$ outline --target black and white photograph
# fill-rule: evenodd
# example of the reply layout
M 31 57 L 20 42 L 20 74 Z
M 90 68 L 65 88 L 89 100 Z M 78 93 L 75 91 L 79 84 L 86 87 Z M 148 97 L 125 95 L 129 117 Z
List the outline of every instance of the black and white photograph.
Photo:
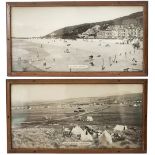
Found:
M 48 83 L 40 84 L 37 83 L 33 84 L 29 83 L 21 84 L 22 83 L 15 84 L 11 83 L 11 108 L 10 106 L 11 114 L 11 143 L 13 149 L 66 149 L 111 149 L 115 148 L 120 149 L 140 149 L 144 147 L 144 116 L 144 92 L 142 83 L 136 84 L 83 84 L 46 84 Z
M 15 72 L 140 72 L 144 72 L 144 6 L 81 6 L 42 7 L 25 7 L 11 7 L 11 26 L 12 62 L 12 71 Z

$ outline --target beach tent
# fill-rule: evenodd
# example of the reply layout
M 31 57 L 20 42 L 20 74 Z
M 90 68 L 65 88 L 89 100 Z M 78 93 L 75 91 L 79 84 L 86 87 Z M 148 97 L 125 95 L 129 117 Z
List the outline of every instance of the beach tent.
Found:
M 87 119 L 85 120 L 89 121 L 93 121 L 93 120 L 92 116 L 87 116 Z
M 72 134 L 78 136 L 76 135 L 80 135 L 84 133 L 84 131 L 80 128 L 82 127 L 79 127 L 78 125 L 74 127 L 73 128 L 71 132 Z
M 85 129 L 83 133 L 81 135 L 81 139 L 80 137 L 81 141 L 93 141 L 93 138 L 87 130 Z
M 135 104 L 132 106 L 136 107 L 139 105 Z
M 102 146 L 107 146 L 113 143 L 112 140 L 112 136 L 108 133 L 109 132 L 105 130 L 99 137 L 99 145 Z
M 127 126 L 121 125 L 116 125 L 114 128 L 115 131 L 120 131 L 127 130 Z

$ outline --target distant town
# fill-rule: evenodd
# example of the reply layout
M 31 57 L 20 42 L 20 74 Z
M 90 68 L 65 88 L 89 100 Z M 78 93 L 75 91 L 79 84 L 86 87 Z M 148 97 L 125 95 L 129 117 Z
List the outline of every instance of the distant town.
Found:
M 101 26 L 97 25 L 89 29 L 81 34 L 78 35 L 80 39 L 81 38 L 90 39 L 96 39 L 94 38 L 99 39 L 132 39 L 136 37 L 136 38 L 143 39 L 143 28 L 139 26 L 135 26 L 134 24 L 129 25 L 131 26 L 125 25 L 108 25 L 110 26 L 104 25 L 108 27 L 104 30 L 101 30 Z

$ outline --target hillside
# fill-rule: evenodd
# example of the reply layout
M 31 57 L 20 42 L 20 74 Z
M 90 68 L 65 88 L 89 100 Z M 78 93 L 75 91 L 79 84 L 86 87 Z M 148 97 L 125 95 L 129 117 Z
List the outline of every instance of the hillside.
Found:
M 106 30 L 109 26 L 120 25 L 130 26 L 131 24 L 135 26 L 142 27 L 143 25 L 143 12 L 138 12 L 125 16 L 111 20 L 99 22 L 93 23 L 88 23 L 72 26 L 65 27 L 61 29 L 59 29 L 42 37 L 43 38 L 55 38 L 70 39 L 74 39 L 79 38 L 79 35 L 83 33 L 96 26 L 99 26 L 100 28 L 100 30 Z
M 42 102 L 42 101 L 31 102 L 22 103 L 21 106 L 25 105 L 34 106 L 54 106 L 59 104 L 68 105 L 80 105 L 96 103 L 97 105 L 99 103 L 103 104 L 101 103 L 107 104 L 111 104 L 116 103 L 114 104 L 124 103 L 124 102 L 129 104 L 133 104 L 134 102 L 134 101 L 138 100 L 142 100 L 142 93 L 137 93 L 133 94 L 118 95 L 114 96 L 100 97 L 86 97 L 74 98 L 61 100 L 51 101 L 46 101 Z M 16 106 L 20 106 L 20 103 L 19 103 L 17 104 L 16 105 Z

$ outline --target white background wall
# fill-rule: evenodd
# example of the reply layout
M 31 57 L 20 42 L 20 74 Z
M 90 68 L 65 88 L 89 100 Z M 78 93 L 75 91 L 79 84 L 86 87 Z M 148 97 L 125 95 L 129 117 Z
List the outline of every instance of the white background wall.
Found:
M 149 63 L 148 90 L 148 140 L 147 145 L 148 143 L 147 155 L 154 155 L 155 153 L 155 101 L 154 103 L 155 97 L 155 47 L 155 0 L 149 0 L 149 52 Z M 6 117 L 6 79 L 8 79 L 11 77 L 7 77 L 7 59 L 6 54 L 7 56 L 6 47 L 6 0 L 0 0 L 0 155 L 6 155 L 7 153 L 7 135 L 6 130 L 7 132 Z M 22 78 L 22 79 L 27 78 L 39 78 L 41 79 L 45 77 L 13 77 L 17 79 Z M 134 78 L 140 78 L 138 77 L 130 77 L 131 79 Z M 41 1 L 39 0 L 32 0 L 35 1 Z M 116 77 L 109 77 L 112 78 L 118 78 Z M 11 0 L 7 0 L 11 2 L 13 1 Z M 21 1 L 19 0 L 14 0 L 17 1 Z M 25 0 L 23 1 L 27 1 L 29 0 Z M 129 77 L 124 77 L 127 78 Z

